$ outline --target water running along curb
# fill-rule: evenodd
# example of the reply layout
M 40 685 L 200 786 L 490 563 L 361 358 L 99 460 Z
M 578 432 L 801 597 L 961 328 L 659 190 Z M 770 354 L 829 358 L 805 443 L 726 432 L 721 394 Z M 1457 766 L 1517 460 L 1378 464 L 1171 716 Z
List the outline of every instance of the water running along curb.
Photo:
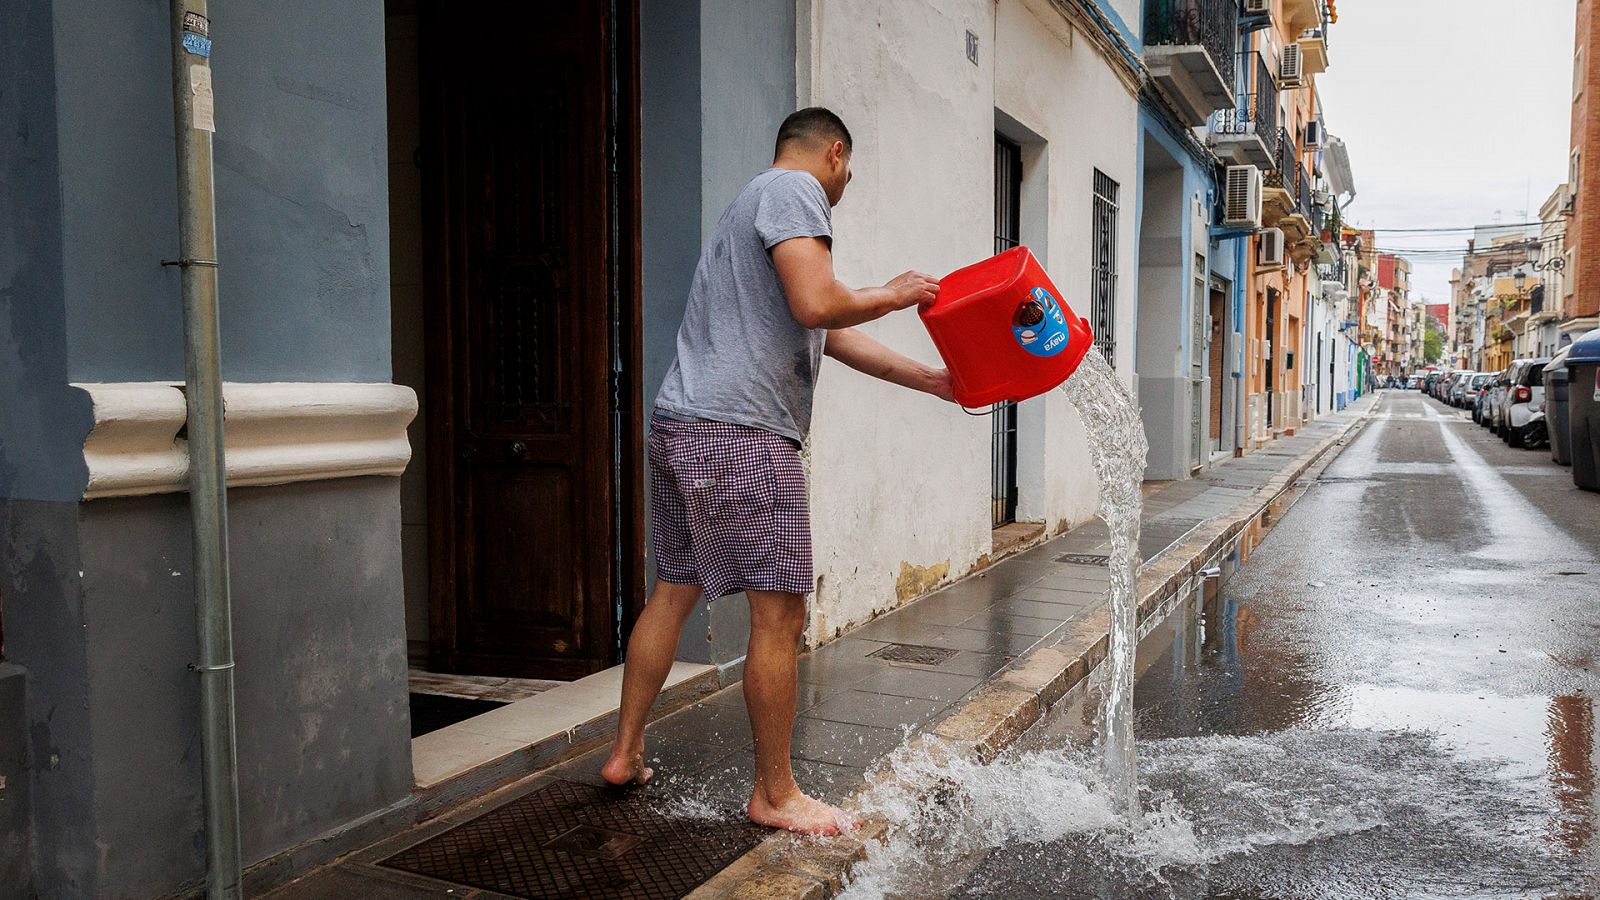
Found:
M 1085 681 L 1107 655 L 1110 621 L 1107 601 L 1060 628 L 1058 642 L 1034 648 L 980 686 L 967 701 L 868 770 L 868 786 L 899 777 L 893 770 L 893 756 L 909 751 L 987 764 L 1011 747 L 1069 691 Z M 1139 632 L 1141 637 L 1196 588 L 1198 573 L 1228 554 L 1242 535 L 1317 462 L 1366 423 L 1378 406 L 1374 403 L 1339 430 L 1288 463 L 1229 512 L 1203 522 L 1140 568 L 1137 581 Z M 821 839 L 775 834 L 686 896 L 691 900 L 825 900 L 840 892 L 853 865 L 866 857 L 869 846 L 888 831 L 888 822 L 870 818 L 852 835 Z M 931 795 L 939 785 L 928 783 L 908 786 L 918 795 Z M 858 791 L 844 806 L 858 810 L 862 792 Z

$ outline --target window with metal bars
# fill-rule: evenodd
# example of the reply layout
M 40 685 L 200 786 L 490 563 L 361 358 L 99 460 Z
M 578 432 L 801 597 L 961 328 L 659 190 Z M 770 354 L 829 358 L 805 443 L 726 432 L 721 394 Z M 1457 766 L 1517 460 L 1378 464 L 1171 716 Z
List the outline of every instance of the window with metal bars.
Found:
M 1115 365 L 1115 301 L 1117 281 L 1118 183 L 1097 169 L 1093 173 L 1094 198 L 1093 202 L 1091 291 L 1092 299 L 1090 318 L 1094 332 L 1094 342 L 1108 362 Z
M 998 527 L 1015 521 L 1017 501 L 1017 404 L 1007 402 L 994 405 L 992 414 L 992 525 Z M 995 138 L 995 254 L 1020 245 L 1020 207 L 1022 172 L 1021 150 L 1019 145 L 997 134 Z

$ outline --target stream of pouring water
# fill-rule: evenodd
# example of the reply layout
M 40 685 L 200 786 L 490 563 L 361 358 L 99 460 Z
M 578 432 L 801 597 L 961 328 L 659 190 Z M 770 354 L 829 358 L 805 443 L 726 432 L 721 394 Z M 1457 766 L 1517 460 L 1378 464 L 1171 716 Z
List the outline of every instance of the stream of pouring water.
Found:
M 1098 348 L 1093 348 L 1061 389 L 1078 411 L 1087 431 L 1091 462 L 1099 481 L 1099 514 L 1110 532 L 1110 599 L 1109 682 L 1101 710 L 1099 737 L 1107 782 L 1123 807 L 1130 824 L 1138 821 L 1140 814 L 1133 728 L 1132 700 L 1137 632 L 1136 577 L 1143 479 L 1148 447 L 1137 405 Z

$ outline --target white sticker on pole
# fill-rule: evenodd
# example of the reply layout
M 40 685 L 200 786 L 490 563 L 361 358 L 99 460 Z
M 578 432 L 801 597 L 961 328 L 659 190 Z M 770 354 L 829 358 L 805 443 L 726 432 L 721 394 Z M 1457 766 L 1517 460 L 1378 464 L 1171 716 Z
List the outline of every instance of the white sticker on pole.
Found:
M 189 80 L 192 97 L 191 102 L 192 128 L 215 133 L 214 114 L 214 100 L 211 77 L 209 66 L 202 64 L 192 64 L 189 68 Z
M 1595 401 L 1600 402 L 1600 369 L 1596 369 L 1596 380 L 1593 398 Z

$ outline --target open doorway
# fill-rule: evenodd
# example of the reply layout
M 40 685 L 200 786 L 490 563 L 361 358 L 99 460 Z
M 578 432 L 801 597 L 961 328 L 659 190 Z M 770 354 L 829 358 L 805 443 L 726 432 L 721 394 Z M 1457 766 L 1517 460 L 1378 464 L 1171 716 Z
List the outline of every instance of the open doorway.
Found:
M 1014 402 L 1001 402 L 993 406 L 991 436 L 991 508 L 992 528 L 999 529 L 1015 522 L 1018 498 L 1018 405 Z M 1023 174 L 1022 147 L 997 131 L 995 137 L 995 213 L 994 250 L 997 254 L 1021 245 L 1021 205 Z
M 1194 280 L 1205 275 L 1204 257 L 1194 253 L 1190 244 L 1191 199 L 1186 191 L 1184 167 L 1163 143 L 1145 134 L 1142 187 L 1139 192 L 1137 326 L 1134 358 L 1140 413 L 1149 443 L 1146 480 L 1163 481 L 1188 477 L 1197 461 L 1199 385 L 1194 381 L 1201 348 L 1196 346 L 1198 314 L 1188 303 L 1197 303 Z
M 1048 457 L 1042 445 L 1047 429 L 1049 397 L 1036 397 L 1019 403 L 997 404 L 991 417 L 991 555 L 996 558 L 1027 543 L 1042 533 L 1047 516 L 1044 504 L 1047 479 L 1043 461 Z M 1040 133 L 997 107 L 994 112 L 995 180 L 994 251 L 998 253 L 1023 244 L 1041 261 L 1049 260 L 1049 144 Z
M 422 408 L 412 430 L 413 461 L 401 485 L 407 636 L 414 671 L 442 691 L 457 678 L 467 698 L 476 682 L 501 686 L 483 700 L 499 703 L 609 667 L 620 658 L 622 633 L 642 601 L 642 506 L 639 488 L 638 328 L 636 15 L 634 3 L 594 0 L 501 9 L 493 27 L 428 0 L 387 0 L 394 380 L 417 390 Z

